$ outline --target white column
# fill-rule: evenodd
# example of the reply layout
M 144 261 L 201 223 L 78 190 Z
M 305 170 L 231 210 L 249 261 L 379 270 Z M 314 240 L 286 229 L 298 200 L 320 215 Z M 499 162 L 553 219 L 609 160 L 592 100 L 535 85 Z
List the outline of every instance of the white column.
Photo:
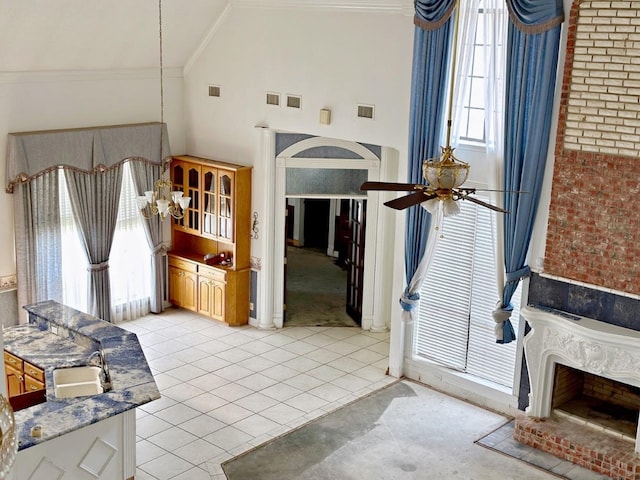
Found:
M 275 167 L 275 132 L 267 128 L 262 129 L 261 161 L 263 162 L 265 194 L 265 206 L 262 222 L 264 233 L 262 237 L 262 247 L 263 257 L 261 263 L 261 271 L 259 276 L 258 293 L 259 302 L 258 329 L 271 329 L 275 328 L 272 309 L 273 301 L 273 286 L 269 275 L 273 270 L 273 259 L 274 231 L 273 227 L 274 223 Z

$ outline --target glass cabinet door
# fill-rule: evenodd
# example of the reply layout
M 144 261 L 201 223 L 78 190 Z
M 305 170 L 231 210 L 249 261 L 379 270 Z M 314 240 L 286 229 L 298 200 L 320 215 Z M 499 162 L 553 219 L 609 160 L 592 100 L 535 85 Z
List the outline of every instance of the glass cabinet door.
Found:
M 232 201 L 234 192 L 232 192 L 233 178 L 233 172 L 224 172 L 219 175 L 219 227 L 218 236 L 224 239 L 233 240 L 233 205 Z
M 200 166 L 189 166 L 187 171 L 188 189 L 188 194 L 184 193 L 191 198 L 190 204 L 185 213 L 185 227 L 195 233 L 200 232 L 200 217 L 199 213 L 200 205 Z
M 217 171 L 213 169 L 203 168 L 203 218 L 202 233 L 205 235 L 215 236 L 217 233 L 217 215 L 216 208 L 217 204 L 216 197 L 217 175 Z

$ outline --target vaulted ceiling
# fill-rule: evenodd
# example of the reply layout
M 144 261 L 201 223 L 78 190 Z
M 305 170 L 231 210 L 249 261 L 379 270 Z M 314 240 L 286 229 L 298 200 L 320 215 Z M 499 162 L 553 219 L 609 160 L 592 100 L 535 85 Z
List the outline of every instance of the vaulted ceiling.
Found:
M 0 0 L 0 71 L 24 71 L 98 69 L 120 69 L 141 68 L 157 66 L 159 61 L 159 37 L 158 2 L 153 0 L 118 0 L 98 1 L 76 0 Z M 182 66 L 223 11 L 227 4 L 226 0 L 162 0 L 163 24 L 164 61 L 167 67 Z
M 106 1 L 68 0 L 0 0 L 0 72 L 48 71 L 53 70 L 88 70 L 145 68 L 159 66 L 158 0 L 110 0 Z M 410 7 L 412 0 L 162 0 L 163 58 L 166 67 L 184 67 L 229 6 L 280 8 L 330 8 L 348 11 L 371 10 L 394 12 Z

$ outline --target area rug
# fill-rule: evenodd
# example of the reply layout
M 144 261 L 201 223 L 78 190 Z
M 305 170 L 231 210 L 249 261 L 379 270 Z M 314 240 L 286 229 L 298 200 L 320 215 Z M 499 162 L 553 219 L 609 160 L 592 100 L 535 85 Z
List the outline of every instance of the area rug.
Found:
M 222 467 L 229 480 L 430 480 L 453 479 L 494 480 L 553 480 L 552 475 L 528 464 L 503 455 L 496 455 L 473 442 L 488 432 L 505 423 L 506 417 L 448 396 L 412 381 L 401 380 L 224 463 Z

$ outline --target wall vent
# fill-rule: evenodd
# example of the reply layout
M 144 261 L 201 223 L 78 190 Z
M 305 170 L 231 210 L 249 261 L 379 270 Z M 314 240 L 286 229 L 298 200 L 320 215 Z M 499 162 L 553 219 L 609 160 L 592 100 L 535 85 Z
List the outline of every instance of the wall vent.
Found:
M 287 95 L 287 107 L 300 109 L 301 107 L 301 96 L 289 95 Z
M 221 90 L 220 86 L 214 85 L 209 85 L 208 88 L 208 96 L 213 97 L 220 97 L 221 95 Z
M 280 104 L 280 95 L 276 93 L 272 93 L 268 92 L 266 94 L 266 104 L 269 105 L 279 106 Z
M 364 118 L 373 119 L 374 117 L 374 106 L 370 105 L 358 105 L 357 108 L 357 116 L 360 118 Z

